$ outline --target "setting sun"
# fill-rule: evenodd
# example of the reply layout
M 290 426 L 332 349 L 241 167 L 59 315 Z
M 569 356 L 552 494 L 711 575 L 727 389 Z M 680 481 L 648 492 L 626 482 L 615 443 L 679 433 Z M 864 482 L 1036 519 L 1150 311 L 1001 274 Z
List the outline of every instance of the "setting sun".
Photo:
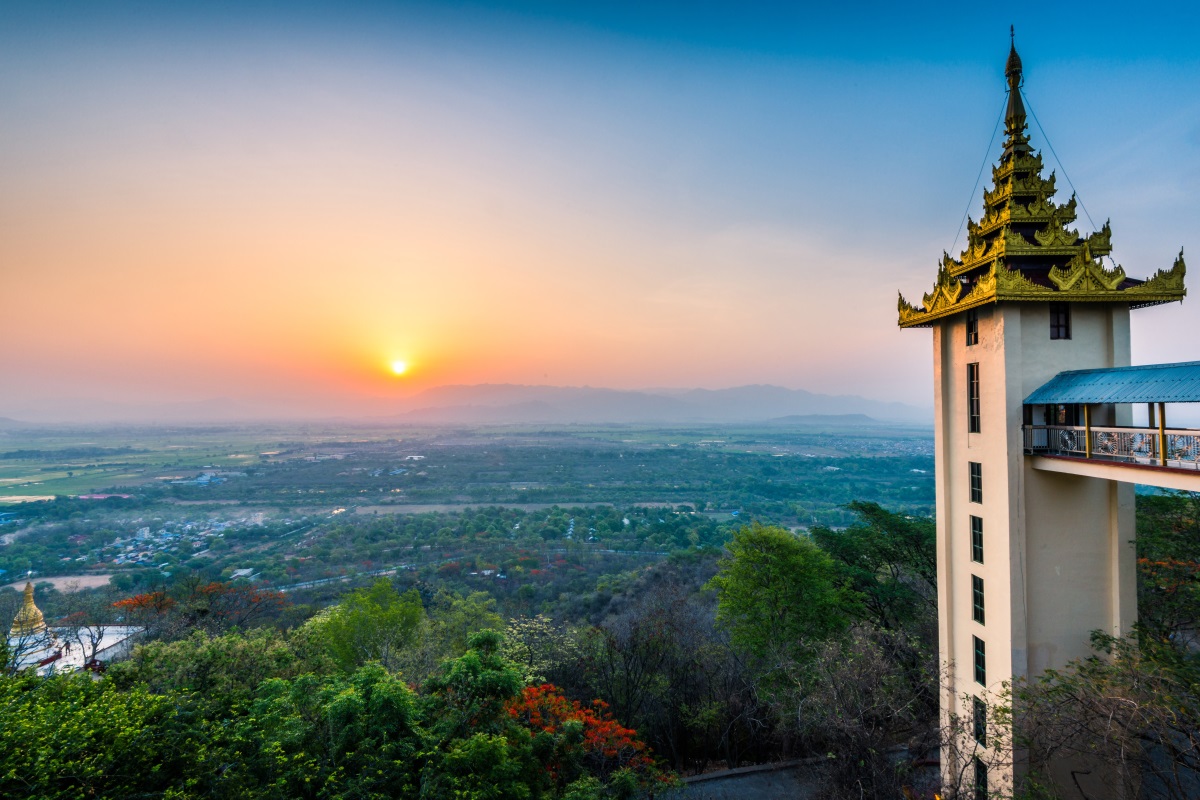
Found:
M 392 372 L 397 375 L 403 375 L 407 370 L 408 366 L 406 362 L 401 360 L 396 360 L 391 363 Z

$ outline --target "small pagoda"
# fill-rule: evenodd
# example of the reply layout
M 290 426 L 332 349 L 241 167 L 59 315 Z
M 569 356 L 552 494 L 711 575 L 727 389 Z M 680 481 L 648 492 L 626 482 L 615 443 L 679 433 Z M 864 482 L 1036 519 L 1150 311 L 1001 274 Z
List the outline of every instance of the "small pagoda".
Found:
M 1083 238 L 1071 225 L 1076 219 L 1077 202 L 1074 195 L 1064 204 L 1055 203 L 1055 173 L 1043 178 L 1043 158 L 1031 148 L 1026 131 L 1026 113 L 1021 94 L 1022 64 L 1013 44 L 1004 70 L 1008 84 L 1005 146 L 999 164 L 993 168 L 993 188 L 984 192 L 984 215 L 978 223 L 969 217 L 967 246 L 957 259 L 944 252 L 935 285 L 918 307 L 899 296 L 899 327 L 926 327 L 933 321 L 984 305 L 1006 301 L 1029 302 L 1082 302 L 1129 303 L 1130 309 L 1181 300 L 1187 294 L 1184 285 L 1185 266 L 1182 249 L 1170 270 L 1161 270 L 1147 280 L 1130 279 L 1119 264 L 1106 269 L 1101 259 L 1112 252 L 1110 223 Z
M 22 605 L 14 619 L 8 635 L 8 643 L 9 657 L 13 659 L 15 666 L 20 669 L 32 666 L 40 668 L 61 658 L 61 646 L 53 630 L 47 626 L 43 614 L 36 604 L 34 598 L 34 588 L 32 582 L 27 582 L 24 592 Z
M 23 595 L 22 605 L 15 617 L 10 630 L 10 638 L 37 636 L 48 636 L 49 632 L 42 613 L 34 601 L 34 588 L 32 582 L 27 582 Z

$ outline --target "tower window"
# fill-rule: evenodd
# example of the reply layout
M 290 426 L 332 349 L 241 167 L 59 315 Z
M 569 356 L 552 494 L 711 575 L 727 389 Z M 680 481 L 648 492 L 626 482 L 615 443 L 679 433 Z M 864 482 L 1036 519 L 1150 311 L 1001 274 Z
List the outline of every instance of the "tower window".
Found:
M 985 643 L 977 637 L 972 637 L 974 648 L 974 679 L 978 683 L 986 686 L 986 662 Z
M 973 620 L 983 625 L 985 621 L 984 610 L 984 582 L 982 578 L 972 575 L 972 590 Z
M 975 462 L 969 462 L 970 496 L 970 501 L 974 503 L 982 503 L 982 476 L 981 463 Z
M 986 746 L 987 714 L 987 705 L 983 700 L 978 697 L 973 697 L 973 734 L 977 743 L 982 746 Z
M 984 563 L 983 542 L 983 522 L 982 518 L 975 516 L 970 516 L 971 536 L 971 560 L 980 564 Z
M 979 338 L 977 309 L 971 309 L 966 312 L 966 345 L 970 346 L 978 344 Z
M 977 755 L 974 759 L 974 800 L 987 800 L 988 790 L 987 767 Z
M 980 418 L 980 400 L 979 363 L 969 363 L 967 367 L 968 399 L 968 432 L 977 433 L 981 431 Z
M 1050 338 L 1053 340 L 1067 340 L 1071 339 L 1070 325 L 1070 315 L 1069 304 L 1065 303 L 1050 303 Z

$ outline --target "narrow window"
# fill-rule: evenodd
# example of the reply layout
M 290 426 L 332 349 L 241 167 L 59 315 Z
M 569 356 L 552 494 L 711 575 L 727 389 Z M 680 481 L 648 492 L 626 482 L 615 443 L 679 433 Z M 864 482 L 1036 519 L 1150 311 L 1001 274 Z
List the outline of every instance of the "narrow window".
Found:
M 966 312 L 966 346 L 972 346 L 978 344 L 979 339 L 978 330 L 978 318 L 977 309 L 971 309 Z
M 982 503 L 982 474 L 981 463 L 975 462 L 969 462 L 970 496 L 970 501 L 974 503 Z
M 985 702 L 978 697 L 973 697 L 973 734 L 975 739 L 980 746 L 987 746 L 986 736 L 987 724 L 987 706 Z
M 982 578 L 972 575 L 972 588 L 973 620 L 983 625 L 985 621 L 984 612 L 984 583 Z
M 974 757 L 974 800 L 987 800 L 988 792 L 987 767 L 978 757 Z
M 984 563 L 983 544 L 983 522 L 982 518 L 975 516 L 970 516 L 971 534 L 971 560 L 977 563 Z
M 1066 303 L 1050 303 L 1050 338 L 1053 340 L 1067 340 L 1071 339 L 1069 305 Z
M 980 420 L 980 400 L 979 363 L 971 363 L 967 365 L 968 399 L 968 432 L 977 433 L 981 431 Z
M 986 664 L 985 643 L 977 637 L 973 637 L 974 651 L 974 679 L 978 683 L 986 686 Z

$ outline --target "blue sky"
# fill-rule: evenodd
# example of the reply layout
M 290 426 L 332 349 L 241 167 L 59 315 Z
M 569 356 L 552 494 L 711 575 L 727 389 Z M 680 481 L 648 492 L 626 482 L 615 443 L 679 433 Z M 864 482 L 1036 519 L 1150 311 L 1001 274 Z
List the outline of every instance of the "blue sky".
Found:
M 558 3 L 102 3 L 6 3 L 0 35 L 0 257 L 6 290 L 27 300 L 0 324 L 0 335 L 15 345 L 1 355 L 0 415 L 15 416 L 55 398 L 188 400 L 220 395 L 264 404 L 309 397 L 296 411 L 344 411 L 437 383 L 507 382 L 626 387 L 766 384 L 930 403 L 929 333 L 895 329 L 895 291 L 916 299 L 932 282 L 940 253 L 954 244 L 965 208 L 978 217 L 980 189 L 972 189 L 1004 98 L 1003 66 L 1012 23 L 1026 70 L 1026 95 L 1097 226 L 1112 217 L 1116 259 L 1135 277 L 1169 266 L 1179 247 L 1200 248 L 1200 51 L 1195 7 L 1044 6 L 999 10 L 985 3 L 910 8 L 894 4 Z M 1192 300 L 1134 314 L 1134 362 L 1200 359 L 1189 334 L 1200 320 Z M 389 382 L 378 366 L 402 357 L 419 366 L 405 383 Z

